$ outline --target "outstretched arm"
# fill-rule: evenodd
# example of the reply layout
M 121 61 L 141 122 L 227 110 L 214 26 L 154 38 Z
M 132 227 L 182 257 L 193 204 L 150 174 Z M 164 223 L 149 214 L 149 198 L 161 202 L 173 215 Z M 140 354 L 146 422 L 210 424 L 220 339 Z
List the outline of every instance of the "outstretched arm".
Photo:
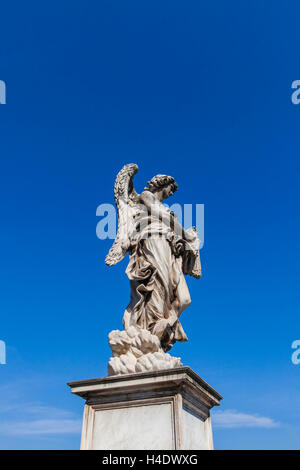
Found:
M 155 197 L 152 193 L 148 191 L 144 191 L 144 192 L 140 194 L 140 202 L 145 205 L 149 212 L 153 215 L 161 220 L 166 226 L 171 227 L 174 231 L 179 237 L 184 239 L 189 242 L 194 241 L 195 237 L 195 233 L 191 231 L 186 231 L 179 223 L 176 218 L 172 214 L 172 213 L 165 208 Z

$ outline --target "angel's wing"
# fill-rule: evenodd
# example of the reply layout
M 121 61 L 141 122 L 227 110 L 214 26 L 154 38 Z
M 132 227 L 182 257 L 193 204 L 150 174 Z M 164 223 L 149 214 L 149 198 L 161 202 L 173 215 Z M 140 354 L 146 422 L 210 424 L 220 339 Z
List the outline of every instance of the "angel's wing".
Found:
M 138 199 L 138 195 L 133 187 L 133 178 L 138 170 L 138 166 L 135 164 L 127 164 L 121 169 L 116 178 L 114 186 L 114 195 L 118 213 L 118 231 L 114 242 L 105 259 L 105 263 L 108 265 L 114 265 L 123 259 L 127 252 L 130 243 L 129 238 L 130 229 L 132 225 L 133 215 L 135 211 L 135 205 Z

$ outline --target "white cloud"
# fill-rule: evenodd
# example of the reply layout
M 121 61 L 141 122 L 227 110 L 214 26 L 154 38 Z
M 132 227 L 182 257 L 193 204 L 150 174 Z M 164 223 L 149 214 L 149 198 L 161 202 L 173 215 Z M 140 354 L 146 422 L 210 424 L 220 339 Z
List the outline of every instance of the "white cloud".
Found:
M 45 405 L 39 402 L 23 402 L 19 400 L 11 400 L 16 403 L 10 403 L 11 394 L 5 394 L 4 402 L 0 404 L 0 415 L 2 415 L 0 421 L 0 435 L 9 436 L 26 436 L 33 435 L 37 436 L 71 434 L 80 434 L 82 421 L 78 416 L 71 411 Z M 4 387 L 0 387 L 0 391 L 6 391 Z
M 39 435 L 68 434 L 76 434 L 80 433 L 81 429 L 81 419 L 41 419 L 39 420 L 35 420 L 20 422 L 1 423 L 0 428 L 0 433 L 3 434 L 12 436 Z
M 44 416 L 54 418 L 71 418 L 75 415 L 71 411 L 58 408 L 50 406 L 46 406 L 40 403 L 30 403 L 22 405 L 22 411 L 28 414 L 40 415 L 40 417 Z
M 224 410 L 220 411 L 213 412 L 212 416 L 213 426 L 220 428 L 247 428 L 251 427 L 268 428 L 273 428 L 279 426 L 279 423 L 275 421 L 271 418 L 257 415 L 253 415 L 239 412 L 235 410 Z

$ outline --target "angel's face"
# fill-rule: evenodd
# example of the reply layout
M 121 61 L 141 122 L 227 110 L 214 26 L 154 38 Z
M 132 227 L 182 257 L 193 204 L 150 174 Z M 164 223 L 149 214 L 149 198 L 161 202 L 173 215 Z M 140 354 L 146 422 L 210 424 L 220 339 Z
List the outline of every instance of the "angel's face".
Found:
M 162 194 L 162 199 L 166 199 L 172 195 L 173 193 L 172 185 L 171 184 L 167 186 L 163 189 Z

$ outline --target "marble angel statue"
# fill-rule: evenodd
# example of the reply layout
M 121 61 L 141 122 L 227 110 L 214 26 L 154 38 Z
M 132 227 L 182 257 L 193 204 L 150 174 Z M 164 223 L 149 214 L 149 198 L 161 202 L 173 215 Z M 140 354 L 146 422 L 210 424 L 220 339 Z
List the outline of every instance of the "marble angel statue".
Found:
M 124 331 L 114 330 L 109 334 L 109 341 L 113 354 L 108 366 L 109 375 L 140 372 L 181 366 L 180 359 L 172 357 L 167 353 L 176 341 L 188 341 L 179 319 L 182 312 L 189 306 L 191 301 L 185 277 L 186 273 L 200 279 L 201 273 L 198 232 L 193 226 L 186 231 L 177 221 L 176 217 L 162 201 L 173 195 L 177 189 L 177 185 L 173 177 L 165 175 L 155 175 L 141 194 L 137 194 L 133 187 L 133 178 L 139 168 L 134 164 L 126 164 L 116 177 L 114 189 L 115 202 L 118 210 L 118 234 L 105 260 L 106 264 L 111 266 L 119 262 L 129 253 L 129 261 L 126 272 L 130 281 L 131 291 L 130 302 L 125 311 L 123 318 Z

